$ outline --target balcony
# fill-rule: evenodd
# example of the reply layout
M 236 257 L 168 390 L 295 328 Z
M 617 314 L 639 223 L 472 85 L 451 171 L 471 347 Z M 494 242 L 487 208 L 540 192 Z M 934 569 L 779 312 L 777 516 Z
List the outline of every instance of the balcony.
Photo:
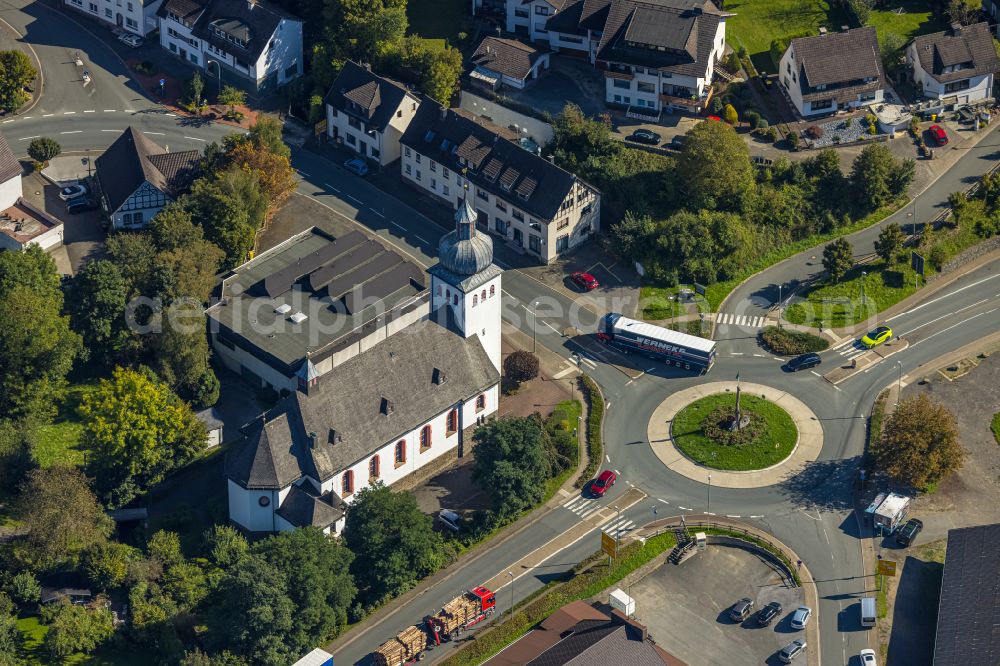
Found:
M 605 70 L 606 79 L 607 78 L 632 81 L 635 77 L 634 74 L 626 72 L 611 70 Z
M 706 108 L 710 101 L 714 93 L 714 87 L 709 85 L 704 96 L 692 99 L 690 95 L 673 95 L 665 93 L 661 93 L 659 97 L 662 104 L 670 104 L 677 107 L 682 107 L 693 110 L 700 110 Z

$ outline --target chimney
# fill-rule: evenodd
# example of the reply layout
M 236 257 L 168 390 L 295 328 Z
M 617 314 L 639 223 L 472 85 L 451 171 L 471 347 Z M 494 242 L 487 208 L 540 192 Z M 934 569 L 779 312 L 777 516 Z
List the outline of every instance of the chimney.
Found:
M 334 429 L 330 427 L 328 435 L 328 443 L 333 445 L 338 444 L 342 442 L 342 436 Z
M 394 405 L 392 401 L 384 397 L 381 400 L 380 412 L 384 415 L 388 416 L 392 414 L 394 410 Z
M 317 434 L 315 431 L 311 431 L 308 433 L 309 447 L 310 449 L 315 450 L 317 447 Z
M 438 368 L 434 368 L 432 382 L 437 385 L 441 385 L 445 383 L 446 379 L 446 372 Z
M 962 26 L 959 22 L 955 22 L 950 24 L 950 28 L 953 36 L 960 36 L 962 32 Z

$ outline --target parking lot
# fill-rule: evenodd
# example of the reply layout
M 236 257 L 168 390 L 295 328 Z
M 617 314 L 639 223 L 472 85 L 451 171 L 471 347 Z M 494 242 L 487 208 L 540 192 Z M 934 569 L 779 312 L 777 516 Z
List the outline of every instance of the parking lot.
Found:
M 678 566 L 667 563 L 632 586 L 630 594 L 636 601 L 636 619 L 647 625 L 656 642 L 688 664 L 732 666 L 756 663 L 779 664 L 776 652 L 793 640 L 804 638 L 804 632 L 790 628 L 791 613 L 804 601 L 802 588 L 786 589 L 776 572 L 748 550 L 723 546 L 711 546 L 706 550 Z M 730 607 L 743 596 L 755 600 L 755 610 L 774 600 L 783 605 L 782 613 L 767 628 L 758 627 L 753 615 L 740 624 L 729 618 Z M 805 658 L 801 657 L 795 662 L 805 664 Z

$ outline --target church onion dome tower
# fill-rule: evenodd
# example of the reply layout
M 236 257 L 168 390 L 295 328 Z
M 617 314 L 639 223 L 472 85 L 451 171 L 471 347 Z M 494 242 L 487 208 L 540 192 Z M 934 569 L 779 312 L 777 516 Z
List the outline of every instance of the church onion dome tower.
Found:
M 486 234 L 480 234 L 476 228 L 477 214 L 467 196 L 455 215 L 456 229 L 444 235 L 440 240 L 438 248 L 439 261 L 442 267 L 457 275 L 467 276 L 474 275 L 488 268 L 493 263 L 493 240 Z

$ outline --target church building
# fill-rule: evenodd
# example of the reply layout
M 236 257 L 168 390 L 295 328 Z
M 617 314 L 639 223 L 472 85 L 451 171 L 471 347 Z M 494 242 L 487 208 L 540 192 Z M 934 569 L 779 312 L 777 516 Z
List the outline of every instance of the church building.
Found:
M 429 268 L 430 286 L 427 290 L 404 269 L 369 266 L 370 282 L 391 301 L 379 317 L 362 317 L 362 327 L 368 326 L 368 344 L 345 355 L 319 370 L 308 354 L 297 370 L 295 387 L 279 404 L 246 427 L 246 442 L 227 455 L 226 466 L 230 520 L 250 532 L 274 532 L 312 525 L 334 535 L 343 529 L 345 508 L 358 491 L 377 481 L 393 484 L 437 459 L 461 450 L 465 430 L 497 412 L 500 380 L 501 269 L 493 263 L 492 240 L 475 228 L 475 210 L 468 201 L 455 213 L 456 229 L 440 239 L 439 263 Z M 289 284 L 325 289 L 330 309 L 361 311 L 357 290 L 340 297 L 325 279 L 363 269 L 383 253 L 356 254 L 364 243 L 350 241 L 351 251 L 338 252 L 323 245 L 292 261 L 280 254 L 295 249 L 295 238 L 260 256 L 285 272 L 271 281 L 272 301 L 251 309 L 255 313 L 281 309 L 285 300 L 303 302 L 302 296 L 285 296 L 281 290 Z M 239 338 L 246 349 L 274 340 L 282 346 L 281 332 L 255 337 L 242 331 Z M 255 279 L 264 282 L 269 278 L 258 265 Z M 351 235 L 323 241 L 332 246 Z M 395 271 L 397 276 L 388 282 L 379 278 Z M 241 310 L 232 300 L 221 308 Z M 236 328 L 230 313 L 226 331 Z M 251 295 L 256 285 L 245 284 Z

